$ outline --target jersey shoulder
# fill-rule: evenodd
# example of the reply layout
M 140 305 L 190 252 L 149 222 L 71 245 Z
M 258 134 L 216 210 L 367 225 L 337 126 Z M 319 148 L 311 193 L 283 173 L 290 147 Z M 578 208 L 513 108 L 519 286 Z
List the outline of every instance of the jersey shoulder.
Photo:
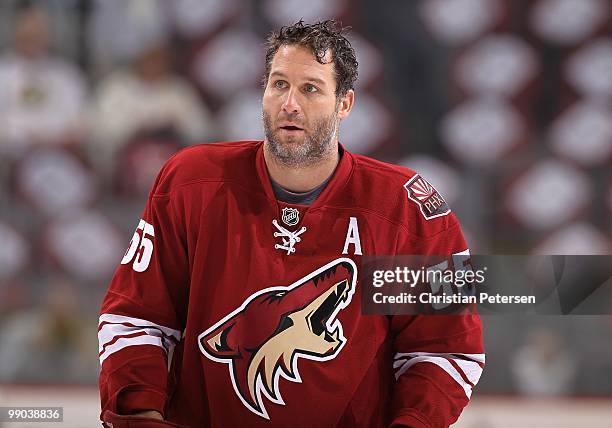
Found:
M 410 168 L 374 159 L 370 157 L 358 154 L 352 154 L 356 167 L 356 172 L 362 174 L 367 175 L 375 179 L 380 179 L 388 183 L 391 180 L 401 181 L 412 176 L 417 173 Z
M 153 189 L 152 194 L 165 194 L 169 193 L 178 187 L 197 182 L 220 182 L 239 181 L 245 183 L 249 182 L 250 174 L 255 174 L 255 159 L 257 151 L 262 141 L 241 141 L 239 142 L 223 142 L 194 145 L 183 149 L 176 153 L 165 163 L 160 172 Z
M 441 194 L 430 183 L 426 178 L 410 168 L 392 164 L 373 159 L 366 156 L 353 154 L 355 166 L 352 182 L 351 192 L 356 192 L 363 196 L 361 202 L 368 210 L 373 210 L 390 221 L 401 224 L 413 234 L 420 236 L 427 236 L 435 234 L 455 225 L 456 220 L 449 206 Z

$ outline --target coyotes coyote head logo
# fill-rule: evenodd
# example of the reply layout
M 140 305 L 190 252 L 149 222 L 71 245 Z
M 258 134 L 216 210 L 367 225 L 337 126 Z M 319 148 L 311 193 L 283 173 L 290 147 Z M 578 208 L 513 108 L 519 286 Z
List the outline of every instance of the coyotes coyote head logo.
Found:
M 236 394 L 249 410 L 269 420 L 262 398 L 262 393 L 272 402 L 284 405 L 279 388 L 280 376 L 294 382 L 302 382 L 298 370 L 298 358 L 305 358 L 317 361 L 326 361 L 336 357 L 346 342 L 341 323 L 335 316 L 350 303 L 355 290 L 357 269 L 355 263 L 347 258 L 340 258 L 320 268 L 288 286 L 276 286 L 264 289 L 252 295 L 239 307 L 200 335 L 198 339 L 200 349 L 210 360 L 228 364 L 230 377 Z

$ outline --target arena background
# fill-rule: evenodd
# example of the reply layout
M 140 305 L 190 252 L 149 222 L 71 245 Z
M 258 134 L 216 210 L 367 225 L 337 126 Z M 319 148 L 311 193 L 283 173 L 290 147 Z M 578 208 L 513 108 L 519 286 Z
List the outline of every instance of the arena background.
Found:
M 0 3 L 0 405 L 65 406 L 64 427 L 95 427 L 99 409 L 96 385 L 98 366 L 96 334 L 99 304 L 114 269 L 124 253 L 159 167 L 174 151 L 189 144 L 262 137 L 260 104 L 264 38 L 272 28 L 298 20 L 334 17 L 353 28 L 350 38 L 359 56 L 360 74 L 354 111 L 341 128 L 341 142 L 350 150 L 417 169 L 439 189 L 460 219 L 474 254 L 612 254 L 612 38 L 612 2 L 608 0 L 173 0 L 51 0 L 38 2 L 7 0 Z M 612 415 L 612 318 L 608 316 L 490 316 L 484 317 L 487 365 L 472 402 L 456 427 L 467 428 L 609 426 Z

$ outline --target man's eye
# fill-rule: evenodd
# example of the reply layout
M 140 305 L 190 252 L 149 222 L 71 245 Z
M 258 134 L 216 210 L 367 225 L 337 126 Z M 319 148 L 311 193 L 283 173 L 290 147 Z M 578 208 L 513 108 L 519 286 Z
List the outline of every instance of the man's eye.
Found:
M 287 83 L 285 81 L 279 80 L 275 82 L 274 86 L 279 89 L 284 89 L 287 85 Z
M 306 91 L 307 92 L 312 93 L 317 92 L 317 88 L 313 85 L 306 85 L 305 89 Z

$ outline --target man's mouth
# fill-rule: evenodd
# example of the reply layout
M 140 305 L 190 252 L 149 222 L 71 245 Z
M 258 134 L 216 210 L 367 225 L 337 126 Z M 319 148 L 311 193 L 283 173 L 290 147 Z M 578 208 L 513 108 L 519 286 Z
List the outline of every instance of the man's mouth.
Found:
M 281 126 L 280 129 L 284 131 L 293 133 L 297 132 L 301 132 L 304 131 L 303 128 L 293 125 L 284 125 L 286 126 Z

